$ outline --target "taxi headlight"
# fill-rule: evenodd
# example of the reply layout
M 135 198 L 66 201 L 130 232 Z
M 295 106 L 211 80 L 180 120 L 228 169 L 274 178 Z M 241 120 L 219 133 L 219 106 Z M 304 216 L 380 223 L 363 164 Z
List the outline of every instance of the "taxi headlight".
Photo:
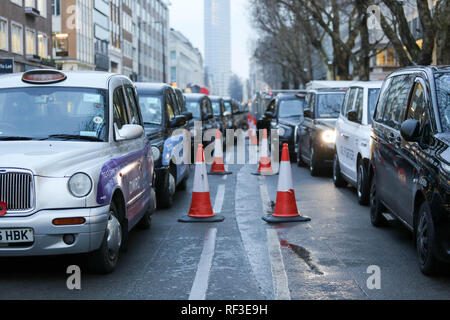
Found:
M 152 146 L 153 161 L 155 162 L 158 161 L 161 155 L 161 153 L 158 147 L 154 146 Z
M 191 129 L 190 130 L 191 136 L 194 137 L 196 136 L 196 130 L 197 129 L 193 128 Z
M 286 132 L 287 131 L 283 128 L 281 126 L 278 130 L 279 137 L 280 136 L 284 136 Z
M 335 130 L 327 130 L 322 133 L 322 140 L 326 143 L 335 143 L 336 139 L 336 134 Z
M 74 197 L 81 198 L 86 196 L 91 192 L 92 188 L 92 181 L 90 177 L 86 174 L 84 173 L 76 173 L 70 178 L 68 182 L 68 186 L 69 190 Z

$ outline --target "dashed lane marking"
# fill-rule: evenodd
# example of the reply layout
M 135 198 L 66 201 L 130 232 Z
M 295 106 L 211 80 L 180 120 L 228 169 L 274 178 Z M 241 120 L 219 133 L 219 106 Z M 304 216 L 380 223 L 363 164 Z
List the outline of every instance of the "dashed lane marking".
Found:
M 260 181 L 259 185 L 260 189 L 260 193 L 263 207 L 264 214 L 271 214 L 272 209 L 270 203 L 271 205 L 271 202 L 267 187 L 267 185 L 262 181 Z M 264 177 L 260 177 L 260 180 L 264 180 Z
M 221 212 L 223 204 L 225 193 L 225 186 L 224 184 L 220 184 L 218 187 L 216 195 L 215 200 L 213 211 L 213 212 L 217 214 Z
M 267 241 L 268 247 L 271 266 L 273 285 L 274 290 L 275 300 L 291 300 L 291 297 L 288 285 L 288 281 L 283 259 L 281 251 L 280 242 L 277 233 L 276 229 L 267 229 Z
M 211 228 L 207 230 L 205 237 L 203 249 L 201 255 L 196 274 L 191 290 L 189 297 L 189 300 L 205 300 L 208 287 L 209 277 L 210 273 L 215 250 L 217 230 L 216 228 Z

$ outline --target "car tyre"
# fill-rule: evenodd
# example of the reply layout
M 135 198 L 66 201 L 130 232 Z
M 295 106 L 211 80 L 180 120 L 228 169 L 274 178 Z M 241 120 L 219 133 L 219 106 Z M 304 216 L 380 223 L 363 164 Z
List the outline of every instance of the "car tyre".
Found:
M 103 274 L 111 273 L 116 267 L 123 239 L 122 225 L 119 219 L 118 210 L 115 203 L 111 203 L 107 226 L 103 240 L 99 249 L 88 254 L 88 267 L 92 272 Z
M 369 203 L 370 197 L 370 193 L 367 170 L 365 166 L 364 167 L 364 162 L 360 160 L 359 162 L 358 160 L 357 173 L 357 191 L 358 201 L 360 205 L 368 205 Z
M 309 167 L 311 175 L 312 176 L 318 176 L 320 171 L 318 165 L 315 153 L 315 149 L 313 145 L 311 147 L 310 154 L 310 158 Z
M 335 187 L 339 188 L 344 187 L 348 184 L 347 183 L 341 174 L 339 160 L 337 153 L 338 152 L 335 152 L 333 164 L 333 182 L 335 186 Z
M 415 233 L 416 247 L 419 262 L 419 266 L 422 273 L 426 275 L 432 275 L 436 274 L 439 270 L 442 264 L 442 262 L 437 259 L 434 253 L 435 251 L 435 231 L 433 221 L 431 217 L 430 209 L 426 201 L 420 207 L 417 219 L 417 225 Z
M 376 227 L 381 227 L 386 225 L 387 224 L 387 220 L 386 219 L 383 215 L 383 205 L 382 205 L 377 193 L 377 189 L 375 180 L 377 180 L 373 176 L 372 180 L 370 192 L 370 220 L 372 225 Z
M 176 182 L 175 178 L 171 172 L 170 173 L 170 169 L 167 175 L 166 174 L 166 179 L 164 183 L 164 188 L 158 192 L 157 197 L 157 202 L 158 208 L 163 209 L 167 209 L 171 207 L 172 208 L 174 195 L 176 191 Z

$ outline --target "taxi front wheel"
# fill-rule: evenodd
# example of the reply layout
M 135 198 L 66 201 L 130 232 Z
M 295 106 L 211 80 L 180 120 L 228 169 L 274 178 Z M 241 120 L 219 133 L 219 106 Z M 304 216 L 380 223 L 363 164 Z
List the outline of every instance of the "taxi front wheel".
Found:
M 88 255 L 88 267 L 92 272 L 104 274 L 111 273 L 116 267 L 123 238 L 122 229 L 117 208 L 115 204 L 111 202 L 110 209 L 110 213 L 103 241 L 99 249 L 93 252 Z

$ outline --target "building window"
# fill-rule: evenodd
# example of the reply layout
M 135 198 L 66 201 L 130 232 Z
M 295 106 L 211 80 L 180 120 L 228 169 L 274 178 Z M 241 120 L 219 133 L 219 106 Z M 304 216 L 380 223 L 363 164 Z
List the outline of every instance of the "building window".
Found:
M 0 18 L 0 49 L 8 51 L 8 21 Z
M 35 55 L 36 53 L 36 36 L 35 31 L 28 29 L 26 31 L 26 54 L 29 55 Z
M 176 80 L 177 74 L 176 67 L 171 67 L 171 82 L 177 82 L 177 78 Z
M 37 8 L 39 11 L 41 16 L 45 18 L 47 17 L 47 0 L 36 0 L 37 2 Z
M 60 16 L 61 12 L 61 0 L 52 0 L 52 15 L 56 16 Z
M 176 51 L 171 51 L 171 59 L 174 60 L 175 60 L 177 55 Z
M 22 6 L 22 0 L 11 0 L 11 2 L 16 4 L 17 5 Z
M 20 25 L 15 23 L 11 23 L 11 47 L 12 45 L 11 51 L 18 54 L 23 54 L 23 43 L 22 45 L 23 39 L 23 27 Z
M 47 58 L 48 56 L 48 40 L 46 35 L 42 33 L 39 33 L 38 38 L 38 55 L 43 58 Z

